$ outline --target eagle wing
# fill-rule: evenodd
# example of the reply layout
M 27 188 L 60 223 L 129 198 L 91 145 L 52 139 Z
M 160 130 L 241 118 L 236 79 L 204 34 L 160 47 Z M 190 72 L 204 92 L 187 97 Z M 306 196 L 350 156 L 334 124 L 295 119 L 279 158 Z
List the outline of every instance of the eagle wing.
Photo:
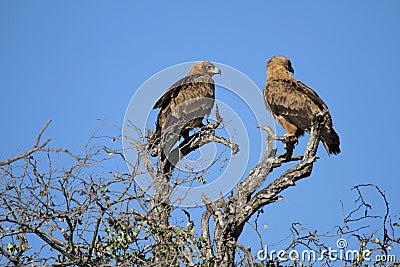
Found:
M 310 131 L 311 123 L 315 115 L 323 111 L 328 110 L 327 106 L 314 90 L 313 90 L 305 84 L 299 81 L 280 79 L 275 79 L 273 80 L 268 80 L 265 87 L 264 96 L 265 100 L 268 104 L 271 111 L 275 117 L 283 117 L 286 121 L 295 126 L 302 131 Z M 325 126 L 321 134 L 321 138 L 327 151 L 334 154 L 340 153 L 339 144 L 339 137 L 332 127 L 332 120 L 329 111 L 326 115 L 326 119 Z
M 154 103 L 153 109 L 161 108 L 164 107 L 169 104 L 170 101 L 178 95 L 182 88 L 182 86 L 185 86 L 185 84 L 191 83 L 194 78 L 194 75 L 190 75 L 183 78 L 176 82 L 165 92 L 163 96 L 159 98 L 155 104 Z M 198 76 L 197 73 L 196 76 Z
M 196 74 L 190 75 L 183 78 L 172 85 L 167 91 L 155 104 L 153 108 L 162 108 L 158 116 L 156 130 L 156 137 L 160 137 L 162 129 L 166 123 L 170 124 L 175 122 L 176 120 L 181 121 L 183 120 L 190 124 L 185 126 L 187 129 L 201 126 L 201 122 L 205 115 L 209 115 L 214 104 L 215 92 L 215 87 L 214 82 L 210 75 L 198 73 Z
M 280 79 L 276 80 L 268 80 L 266 85 L 265 96 L 264 96 L 267 103 L 268 103 L 272 113 L 276 116 L 281 116 L 289 122 L 302 130 L 309 130 L 314 115 L 326 109 L 328 109 L 326 105 L 318 95 L 318 94 L 302 82 Z

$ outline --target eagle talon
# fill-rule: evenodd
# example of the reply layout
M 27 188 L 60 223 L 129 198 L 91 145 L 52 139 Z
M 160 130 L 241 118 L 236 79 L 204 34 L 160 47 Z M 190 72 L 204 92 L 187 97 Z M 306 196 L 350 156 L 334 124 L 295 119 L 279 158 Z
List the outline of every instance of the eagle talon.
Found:
M 297 145 L 298 143 L 298 138 L 293 134 L 286 134 L 288 135 L 284 135 L 284 140 L 282 141 L 286 143 L 284 144 L 289 143 L 294 143 L 294 145 Z
M 286 133 L 285 132 L 284 137 L 291 137 L 296 135 L 292 133 L 291 133 Z
M 152 157 L 155 157 L 159 155 L 160 151 L 160 145 L 159 143 L 154 145 L 153 143 L 148 143 L 146 147 L 149 153 Z

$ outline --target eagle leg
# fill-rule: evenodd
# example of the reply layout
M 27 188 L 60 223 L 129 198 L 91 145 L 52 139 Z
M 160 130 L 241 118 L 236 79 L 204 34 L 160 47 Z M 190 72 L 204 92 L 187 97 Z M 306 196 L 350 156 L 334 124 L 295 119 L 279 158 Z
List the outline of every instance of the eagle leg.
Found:
M 285 147 L 284 147 L 285 149 L 287 145 L 291 143 L 294 143 L 292 144 L 297 145 L 298 143 L 298 137 L 296 135 L 292 134 L 288 135 L 290 134 L 286 134 L 285 133 L 283 142 L 285 143 Z
M 283 136 L 278 136 L 274 138 L 277 140 L 279 140 L 283 142 L 284 144 L 284 148 L 286 151 L 286 153 L 281 156 L 285 158 L 285 159 L 289 161 L 292 157 L 294 148 L 298 143 L 298 137 L 295 135 L 290 134 L 286 134 Z
M 298 137 L 296 135 L 292 134 L 285 134 L 282 136 L 277 136 L 273 139 L 281 141 L 286 144 L 285 145 L 284 149 L 285 147 L 286 149 L 286 145 L 289 143 L 294 143 L 292 144 L 297 145 L 298 143 Z
M 298 138 L 294 135 L 290 135 L 292 136 L 286 136 L 285 138 L 286 140 L 284 141 L 285 145 L 284 144 L 284 149 L 286 149 L 286 151 L 285 156 L 288 161 L 291 157 L 292 157 L 294 148 L 297 144 L 298 142 Z

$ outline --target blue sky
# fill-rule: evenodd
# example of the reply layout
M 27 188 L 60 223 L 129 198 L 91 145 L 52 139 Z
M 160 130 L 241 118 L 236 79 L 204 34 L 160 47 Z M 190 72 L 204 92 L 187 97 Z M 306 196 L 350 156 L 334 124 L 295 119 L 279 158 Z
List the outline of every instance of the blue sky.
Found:
M 393 212 L 399 211 L 398 191 L 400 182 L 397 172 L 398 158 L 397 124 L 399 91 L 398 70 L 400 39 L 400 3 L 396 1 L 323 1 L 318 3 L 310 1 L 255 1 L 244 3 L 232 1 L 200 1 L 191 5 L 186 1 L 40 1 L 0 1 L 0 111 L 2 115 L 0 159 L 5 159 L 27 149 L 34 143 L 37 133 L 48 119 L 54 120 L 46 135 L 53 138 L 52 145 L 67 147 L 77 150 L 100 125 L 96 118 L 103 118 L 122 126 L 125 110 L 136 89 L 148 78 L 164 68 L 187 61 L 208 60 L 227 64 L 245 73 L 262 89 L 265 82 L 265 63 L 273 55 L 285 55 L 291 59 L 295 70 L 295 77 L 314 88 L 330 107 L 335 127 L 341 138 L 342 154 L 328 157 L 322 147 L 319 152 L 320 158 L 311 177 L 298 183 L 296 187 L 284 192 L 284 200 L 265 209 L 263 221 L 270 227 L 262 232 L 266 239 L 277 240 L 287 232 L 292 221 L 297 220 L 312 228 L 327 229 L 341 222 L 341 209 L 339 199 L 352 208 L 355 194 L 349 189 L 357 183 L 376 183 L 387 193 Z M 305 143 L 306 137 L 299 141 Z

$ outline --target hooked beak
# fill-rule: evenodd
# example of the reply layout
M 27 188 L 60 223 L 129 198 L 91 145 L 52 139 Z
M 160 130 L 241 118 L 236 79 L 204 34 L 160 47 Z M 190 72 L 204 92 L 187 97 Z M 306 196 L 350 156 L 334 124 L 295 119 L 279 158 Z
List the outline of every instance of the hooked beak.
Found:
M 220 74 L 221 76 L 221 70 L 219 68 L 215 67 L 213 70 L 213 73 L 216 74 Z
M 289 64 L 288 71 L 293 74 L 294 74 L 294 70 L 292 66 L 290 65 Z

